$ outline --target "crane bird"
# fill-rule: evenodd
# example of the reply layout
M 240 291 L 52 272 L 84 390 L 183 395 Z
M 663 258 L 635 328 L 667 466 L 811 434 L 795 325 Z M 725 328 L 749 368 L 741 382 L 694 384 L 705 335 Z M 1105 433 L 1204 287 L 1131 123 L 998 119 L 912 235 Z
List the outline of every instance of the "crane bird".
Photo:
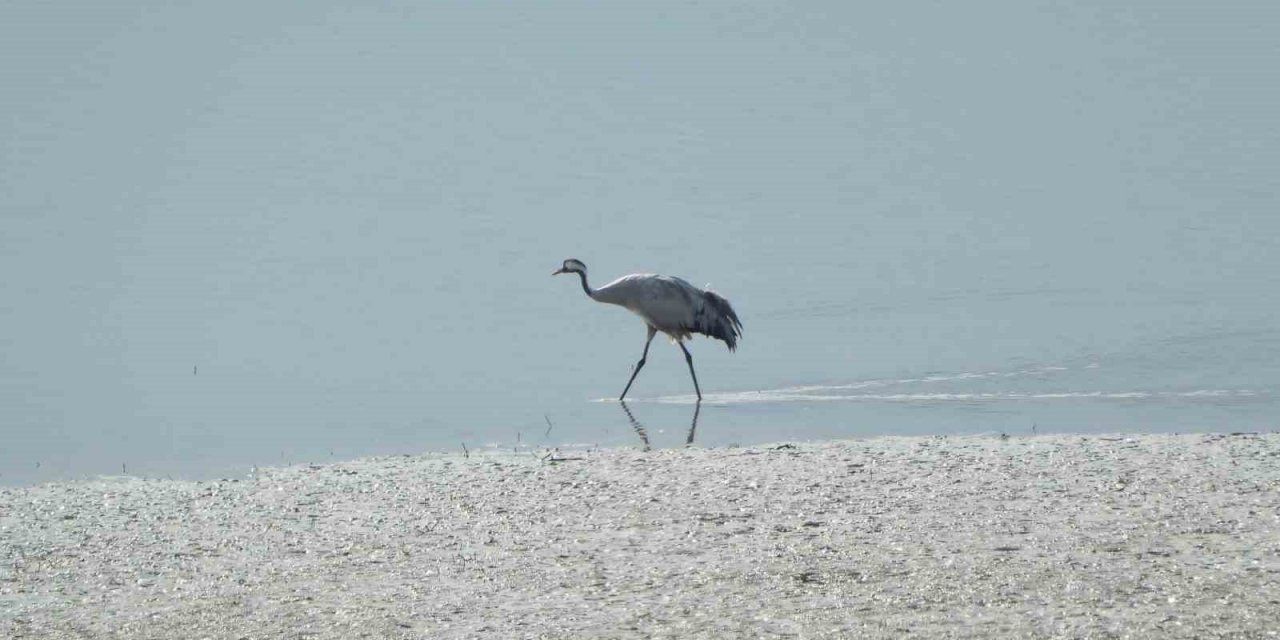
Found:
M 691 355 L 682 342 L 697 333 L 724 341 L 730 351 L 736 350 L 737 341 L 742 333 L 742 324 L 728 301 L 716 293 L 698 288 L 680 278 L 651 274 L 634 274 L 623 276 L 595 290 L 588 285 L 586 264 L 576 259 L 566 259 L 561 268 L 551 274 L 578 273 L 585 294 L 597 301 L 622 306 L 640 316 L 646 324 L 647 336 L 642 356 L 635 366 L 630 378 L 619 399 L 623 400 L 646 360 L 650 344 L 657 332 L 664 332 L 683 352 L 691 374 L 699 403 L 702 399 Z

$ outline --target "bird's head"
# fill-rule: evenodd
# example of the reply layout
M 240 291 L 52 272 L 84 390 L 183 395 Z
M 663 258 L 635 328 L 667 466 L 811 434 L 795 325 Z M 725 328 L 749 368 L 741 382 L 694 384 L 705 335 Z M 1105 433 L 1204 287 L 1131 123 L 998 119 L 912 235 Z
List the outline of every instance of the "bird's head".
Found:
M 570 258 L 564 261 L 562 267 L 553 273 L 552 275 L 557 275 L 565 273 L 580 273 L 585 274 L 587 269 L 585 264 L 578 260 Z

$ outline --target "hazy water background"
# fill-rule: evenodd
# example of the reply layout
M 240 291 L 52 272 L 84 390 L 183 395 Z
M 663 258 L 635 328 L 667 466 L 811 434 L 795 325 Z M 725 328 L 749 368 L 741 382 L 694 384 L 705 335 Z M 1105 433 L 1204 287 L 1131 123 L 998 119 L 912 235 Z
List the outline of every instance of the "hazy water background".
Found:
M 1280 6 L 1252 1 L 1199 5 L 1021 2 L 860 7 L 845 3 L 412 3 L 356 8 L 337 3 L 5 3 L 0 19 L 0 484 L 109 473 L 197 477 L 266 465 L 482 445 L 639 444 L 627 414 L 614 402 L 643 346 L 644 327 L 625 311 L 588 301 L 572 279 L 548 275 L 567 256 L 585 260 L 597 285 L 626 272 L 657 271 L 711 284 L 736 305 L 747 331 L 736 355 L 703 338 L 691 345 L 705 391 L 696 440 L 707 445 L 892 434 L 1264 430 L 1280 427 L 1280 196 L 1280 41 L 1273 35 Z M 655 446 L 682 445 L 694 410 L 680 351 L 657 340 L 629 407 Z

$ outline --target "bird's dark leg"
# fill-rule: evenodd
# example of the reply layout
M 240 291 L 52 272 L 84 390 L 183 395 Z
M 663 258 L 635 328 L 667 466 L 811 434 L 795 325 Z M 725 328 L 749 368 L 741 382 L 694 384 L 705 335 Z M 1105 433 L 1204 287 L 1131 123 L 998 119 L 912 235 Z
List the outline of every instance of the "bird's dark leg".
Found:
M 646 362 L 647 354 L 650 344 L 657 331 L 652 327 L 648 327 L 648 333 L 642 356 L 635 366 L 632 374 L 624 390 L 619 398 L 621 402 L 625 397 L 640 370 Z
M 695 390 L 699 403 L 702 399 L 702 398 L 693 364 L 692 356 L 682 343 L 684 342 L 677 342 L 684 354 L 695 386 Z

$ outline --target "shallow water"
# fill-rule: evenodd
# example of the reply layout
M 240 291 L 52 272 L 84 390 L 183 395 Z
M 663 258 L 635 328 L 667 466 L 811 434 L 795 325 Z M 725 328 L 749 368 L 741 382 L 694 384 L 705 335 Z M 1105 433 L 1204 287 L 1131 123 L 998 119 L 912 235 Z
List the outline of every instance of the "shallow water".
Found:
M 1 39 L 32 62 L 0 70 L 9 93 L 0 154 L 1 268 L 0 483 L 20 483 L 106 473 L 188 476 L 242 473 L 251 466 L 474 446 L 641 445 L 638 423 L 653 447 L 684 446 L 693 417 L 692 385 L 679 350 L 657 339 L 624 409 L 614 402 L 643 346 L 644 326 L 625 311 L 587 300 L 572 277 L 549 276 L 567 256 L 585 260 L 596 286 L 624 273 L 654 271 L 710 284 L 734 304 L 746 328 L 737 354 L 703 338 L 690 344 L 704 392 L 695 443 L 709 445 L 906 433 L 1270 430 L 1280 425 L 1280 221 L 1275 176 L 1280 165 L 1280 83 L 1259 82 L 1280 45 L 1249 25 L 1273 23 L 1274 7 L 1237 7 L 1231 20 L 1171 15 L 1163 4 L 1137 5 L 1128 15 L 1018 3 L 992 38 L 958 37 L 994 27 L 956 7 L 922 25 L 908 9 L 835 8 L 819 17 L 770 8 L 700 9 L 677 25 L 655 13 L 555 5 L 496 22 L 489 8 L 432 6 L 402 14 L 269 5 L 248 22 L 197 8 L 108 12 L 69 26 L 68 41 L 36 37 L 54 23 L 34 5 L 3 22 Z

